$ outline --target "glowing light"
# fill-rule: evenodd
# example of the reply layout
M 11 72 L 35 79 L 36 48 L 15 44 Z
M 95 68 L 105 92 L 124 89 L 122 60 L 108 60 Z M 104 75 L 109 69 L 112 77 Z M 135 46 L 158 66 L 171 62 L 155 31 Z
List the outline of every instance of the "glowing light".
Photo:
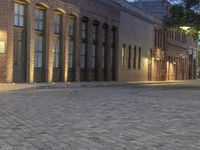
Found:
M 5 45 L 5 41 L 0 41 L 0 53 L 5 53 L 6 48 L 5 47 L 6 43 Z
M 182 29 L 186 31 L 192 28 L 188 26 L 181 26 L 180 29 Z

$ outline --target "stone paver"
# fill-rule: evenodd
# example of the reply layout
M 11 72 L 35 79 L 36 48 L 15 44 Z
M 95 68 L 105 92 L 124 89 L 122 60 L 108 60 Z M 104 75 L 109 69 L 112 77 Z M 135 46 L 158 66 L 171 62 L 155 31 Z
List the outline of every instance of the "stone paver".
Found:
M 54 89 L 24 90 L 4 93 L 0 93 L 0 150 L 200 150 L 200 93 L 198 88 L 190 86 L 172 85 L 166 83 L 167 86 L 158 84 L 144 85 L 114 85 L 106 87 L 82 87 Z

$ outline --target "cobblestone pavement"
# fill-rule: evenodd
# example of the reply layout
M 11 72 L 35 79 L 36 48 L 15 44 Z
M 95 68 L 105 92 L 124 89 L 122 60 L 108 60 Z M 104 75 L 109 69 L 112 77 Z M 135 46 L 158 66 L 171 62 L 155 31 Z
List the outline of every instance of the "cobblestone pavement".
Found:
M 0 94 L 0 150 L 200 150 L 200 93 L 198 88 L 175 86 L 177 85 L 169 85 L 165 86 L 157 85 L 115 85 L 106 87 L 80 87 L 56 89 L 43 89 L 28 91 L 9 92 Z

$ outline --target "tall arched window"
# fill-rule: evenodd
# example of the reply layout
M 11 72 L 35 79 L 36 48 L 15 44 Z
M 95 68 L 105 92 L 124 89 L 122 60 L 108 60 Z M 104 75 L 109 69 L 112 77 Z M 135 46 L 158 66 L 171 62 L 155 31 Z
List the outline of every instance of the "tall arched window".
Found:
M 98 30 L 99 24 L 98 26 L 98 21 L 94 21 L 93 24 L 93 30 L 92 28 L 93 32 L 92 31 L 93 35 L 92 33 L 93 36 L 92 37 L 93 41 L 92 46 L 92 67 L 94 76 L 94 80 L 97 80 L 97 72 L 98 58 Z
M 107 50 L 108 44 L 107 46 L 108 36 L 108 25 L 106 24 L 103 25 L 102 38 L 102 43 L 101 58 L 101 68 L 103 71 L 103 80 L 105 80 L 107 75 L 107 68 L 106 70 L 107 64 Z
M 68 67 L 69 71 L 68 78 L 69 81 L 75 81 L 75 76 L 76 60 L 76 47 L 75 49 L 76 45 L 76 16 L 72 15 L 70 15 L 69 22 L 69 46 L 68 57 L 69 55 L 68 60 Z
M 111 36 L 111 40 L 112 38 L 111 42 L 111 46 L 110 57 L 110 61 L 111 75 L 111 79 L 114 80 L 115 80 L 115 66 L 116 68 L 115 64 L 116 50 L 116 32 L 117 28 L 116 27 L 112 27 Z
M 81 31 L 81 40 L 82 38 L 80 53 L 80 63 L 81 73 L 81 77 L 82 79 L 80 80 L 86 80 L 87 78 L 87 61 L 88 43 L 87 45 L 88 41 L 88 20 L 85 16 L 82 20 Z
M 35 9 L 35 43 L 34 58 L 35 76 L 35 81 L 44 81 L 45 79 L 45 47 L 45 11 L 46 13 L 45 8 L 39 5 L 37 5 Z
M 55 38 L 54 45 L 54 64 L 53 68 L 54 66 L 53 76 L 53 80 L 56 82 L 62 81 L 62 55 L 63 57 L 62 52 L 63 52 L 62 49 L 63 49 L 62 46 L 62 39 L 63 25 L 62 27 L 63 19 L 63 14 L 61 12 L 57 11 L 55 11 L 54 18 L 54 40 Z
M 13 78 L 14 82 L 26 82 L 26 71 L 27 53 L 26 40 L 27 36 L 26 25 L 27 19 L 25 13 L 26 15 L 27 3 L 24 1 L 16 1 L 18 2 L 14 2 L 14 41 L 14 47 L 13 51 L 14 53 L 13 58 L 14 62 L 13 67 L 14 67 L 13 76 L 14 74 Z

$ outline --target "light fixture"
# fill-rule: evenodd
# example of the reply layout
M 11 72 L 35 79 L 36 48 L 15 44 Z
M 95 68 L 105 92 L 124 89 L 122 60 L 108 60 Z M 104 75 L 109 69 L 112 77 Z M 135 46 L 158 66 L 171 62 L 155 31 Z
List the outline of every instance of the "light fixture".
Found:
M 5 41 L 0 41 L 0 53 L 5 53 L 6 47 Z
M 187 26 L 182 26 L 179 28 L 186 31 L 190 29 L 192 28 L 188 26 Z

